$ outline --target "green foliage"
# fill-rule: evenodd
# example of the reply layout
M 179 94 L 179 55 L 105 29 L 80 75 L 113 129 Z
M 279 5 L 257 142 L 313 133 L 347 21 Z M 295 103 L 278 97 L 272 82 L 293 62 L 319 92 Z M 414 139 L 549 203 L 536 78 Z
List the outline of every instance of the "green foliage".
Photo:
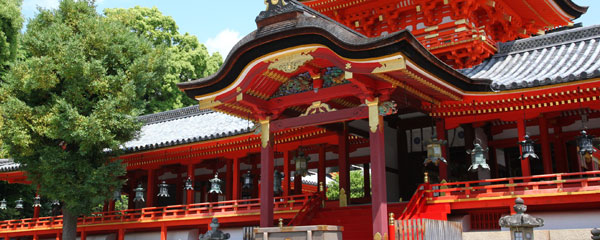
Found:
M 40 194 L 50 199 L 59 199 L 64 203 L 63 208 L 73 215 L 88 214 L 93 208 L 111 197 L 114 189 L 124 183 L 118 177 L 124 175 L 126 168 L 118 161 L 111 161 L 119 151 L 119 145 L 133 138 L 141 126 L 136 117 L 144 107 L 144 96 L 148 96 L 147 89 L 161 82 L 165 73 L 164 57 L 161 51 L 154 48 L 149 40 L 138 36 L 120 23 L 97 14 L 93 1 L 63 0 L 57 10 L 43 10 L 30 21 L 22 41 L 22 48 L 26 55 L 23 59 L 17 60 L 5 76 L 4 81 L 0 86 L 0 112 L 5 121 L 0 130 L 0 138 L 5 142 L 4 147 L 15 161 L 21 163 L 33 185 L 40 185 Z
M 195 36 L 186 33 L 182 35 L 178 31 L 178 27 L 173 19 L 169 16 L 165 16 L 156 8 L 146 8 L 137 6 L 129 9 L 105 9 L 104 12 L 107 17 L 121 22 L 127 26 L 134 32 L 149 39 L 153 42 L 153 47 L 160 50 L 164 57 L 163 59 L 166 63 L 166 73 L 161 83 L 154 88 L 150 89 L 148 95 L 148 104 L 145 110 L 146 113 L 150 113 L 168 110 L 196 104 L 194 100 L 188 97 L 182 92 L 178 90 L 176 84 L 183 81 L 205 77 L 216 72 L 222 63 L 222 57 L 217 53 L 211 56 L 204 45 L 200 44 Z
M 364 178 L 363 174 L 361 170 L 356 170 L 354 171 L 350 171 L 350 198 L 361 198 L 365 196 L 364 189 Z M 327 185 L 327 189 L 326 194 L 328 200 L 333 200 L 339 199 L 339 175 L 334 175 L 334 180 Z
M 22 0 L 0 0 L 0 71 L 0 79 L 6 70 L 7 72 L 9 64 L 16 58 L 18 50 L 19 32 L 22 26 L 23 20 L 21 13 L 21 8 Z

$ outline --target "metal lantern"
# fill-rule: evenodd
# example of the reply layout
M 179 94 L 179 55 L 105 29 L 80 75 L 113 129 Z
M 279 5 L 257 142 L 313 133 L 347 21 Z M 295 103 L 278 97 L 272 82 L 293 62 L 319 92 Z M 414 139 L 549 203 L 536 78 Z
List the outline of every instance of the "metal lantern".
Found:
M 34 201 L 32 206 L 35 208 L 35 207 L 39 207 L 43 206 L 41 204 L 41 199 L 39 195 L 37 195 L 34 197 Z
M 221 185 L 222 179 L 221 181 L 218 177 L 218 173 L 219 172 L 215 173 L 215 177 L 214 178 L 209 180 L 209 181 L 211 184 L 211 189 L 209 190 L 209 194 L 210 193 L 222 194 Z
M 159 197 L 166 197 L 164 198 L 170 197 L 168 190 L 168 186 L 170 186 L 164 181 L 162 181 L 162 183 L 158 185 L 159 189 L 159 193 L 156 195 Z
M 524 136 L 524 140 L 518 143 L 521 145 L 522 154 L 520 157 L 521 161 L 523 159 L 532 158 L 539 159 L 539 157 L 535 154 L 534 147 L 534 141 L 530 139 L 530 138 L 527 134 Z
M 427 157 L 424 162 L 424 166 L 430 163 L 432 163 L 437 166 L 439 163 L 439 161 L 446 163 L 447 163 L 446 159 L 443 157 L 442 152 L 442 145 L 444 145 L 448 142 L 445 140 L 439 140 L 436 135 L 433 135 L 432 139 L 426 141 L 427 147 Z
M 592 156 L 596 151 L 596 150 L 593 145 L 593 139 L 594 137 L 590 135 L 587 135 L 587 132 L 585 130 L 581 130 L 581 134 L 577 139 L 577 144 L 578 152 L 583 158 L 588 163 L 592 161 Z
M 60 205 L 60 201 L 58 200 L 52 200 L 52 201 L 51 205 L 54 206 L 59 206 Z
M 251 173 L 251 171 L 247 171 L 247 173 L 243 174 L 242 177 L 242 189 L 252 189 L 253 181 L 253 177 Z
M 191 177 L 188 177 L 185 182 L 184 185 L 184 190 L 192 190 L 193 192 L 194 188 L 193 186 L 193 182 L 191 178 Z
M 115 202 L 118 201 L 122 203 L 122 196 L 121 196 L 122 194 L 120 190 L 117 190 L 113 192 L 113 199 Z
M 467 153 L 471 155 L 472 164 L 471 165 L 468 170 L 469 171 L 477 171 L 480 167 L 489 170 L 490 168 L 486 161 L 485 153 L 489 150 L 486 146 L 485 150 L 481 145 L 480 141 L 477 139 L 474 143 L 474 148 L 471 150 L 467 150 Z
M 0 200 L 0 210 L 6 210 L 7 208 L 7 202 L 4 198 L 1 202 Z
M 299 149 L 294 159 L 296 168 L 295 171 L 295 175 L 297 175 L 306 176 L 308 173 L 307 167 L 307 163 L 310 161 L 310 157 L 305 154 L 301 149 Z
M 275 170 L 274 175 L 274 185 L 273 183 L 274 188 L 274 192 L 275 194 L 279 194 L 283 192 L 282 187 L 282 180 L 284 176 L 285 175 L 277 170 Z
M 22 209 L 24 208 L 23 205 L 24 202 L 21 197 L 20 199 L 15 201 L 16 205 L 15 204 L 15 209 Z
M 141 183 L 139 183 L 137 188 L 134 189 L 135 193 L 135 198 L 132 200 L 135 202 L 145 202 L 144 195 L 144 193 L 145 189 L 143 188 Z

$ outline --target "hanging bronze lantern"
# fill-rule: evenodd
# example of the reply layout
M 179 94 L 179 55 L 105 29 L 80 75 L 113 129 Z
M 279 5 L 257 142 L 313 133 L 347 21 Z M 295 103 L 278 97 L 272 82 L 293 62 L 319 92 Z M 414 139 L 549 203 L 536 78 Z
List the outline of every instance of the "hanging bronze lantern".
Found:
M 163 197 L 167 198 L 170 197 L 168 190 L 168 186 L 170 186 L 164 181 L 162 181 L 162 183 L 158 185 L 159 189 L 159 193 L 156 195 L 159 197 Z
M 593 155 L 597 150 L 594 148 L 593 143 L 594 136 L 589 135 L 588 136 L 586 131 L 582 130 L 580 135 L 577 139 L 577 144 L 578 152 L 583 159 L 588 163 L 592 161 Z
M 472 164 L 471 165 L 468 170 L 469 171 L 477 171 L 480 167 L 485 169 L 490 170 L 490 168 L 486 161 L 485 153 L 489 150 L 486 146 L 485 150 L 481 145 L 480 139 L 476 139 L 474 143 L 474 148 L 471 150 L 467 150 L 467 153 L 471 155 Z
M 32 206 L 35 208 L 35 207 L 39 207 L 43 206 L 41 204 L 41 199 L 39 195 L 37 195 L 34 197 L 34 201 Z
M 221 181 L 218 177 L 218 173 L 219 172 L 215 173 L 215 177 L 214 178 L 209 180 L 209 181 L 211 184 L 211 189 L 209 190 L 209 194 L 210 193 L 222 194 L 221 185 L 222 179 Z
M 192 181 L 191 177 L 188 177 L 185 182 L 184 186 L 184 190 L 189 190 L 193 191 L 194 189 L 193 185 L 193 181 Z
M 52 201 L 51 205 L 54 206 L 59 206 L 60 205 L 60 201 L 58 200 L 52 200 Z
M 535 154 L 534 147 L 534 141 L 530 139 L 530 138 L 527 134 L 524 136 L 524 140 L 518 143 L 521 145 L 522 155 L 520 158 L 521 160 L 529 158 L 533 158 L 538 159 L 540 158 Z
M 6 210 L 7 208 L 7 202 L 4 198 L 1 202 L 0 200 L 0 210 Z
M 273 183 L 274 188 L 274 192 L 275 194 L 279 194 L 283 192 L 282 187 L 282 180 L 284 176 L 284 174 L 280 172 L 276 169 L 274 173 L 274 185 Z
M 121 194 L 122 196 L 121 190 L 117 190 L 113 192 L 113 199 L 115 202 L 118 201 L 122 203 L 122 198 Z
M 448 142 L 445 140 L 440 140 L 436 138 L 438 137 L 434 134 L 431 139 L 426 141 L 427 147 L 427 157 L 424 162 L 424 166 L 430 163 L 432 163 L 437 166 L 439 164 L 439 160 L 440 161 L 444 163 L 447 163 L 446 159 L 443 157 L 442 152 L 442 145 L 444 145 Z
M 307 165 L 310 160 L 310 157 L 305 154 L 301 149 L 299 149 L 296 156 L 294 158 L 296 168 L 295 171 L 295 175 L 298 176 L 306 176 L 308 173 Z
M 145 189 L 143 188 L 141 183 L 139 183 L 137 188 L 134 189 L 135 193 L 135 198 L 132 200 L 135 202 L 145 202 L 144 195 L 144 193 Z
M 24 208 L 23 205 L 24 202 L 21 197 L 20 199 L 15 201 L 16 205 L 15 204 L 15 209 L 22 209 Z
M 242 189 L 252 189 L 253 181 L 253 177 L 251 173 L 251 171 L 247 171 L 247 173 L 243 174 L 242 178 L 243 186 L 242 184 Z

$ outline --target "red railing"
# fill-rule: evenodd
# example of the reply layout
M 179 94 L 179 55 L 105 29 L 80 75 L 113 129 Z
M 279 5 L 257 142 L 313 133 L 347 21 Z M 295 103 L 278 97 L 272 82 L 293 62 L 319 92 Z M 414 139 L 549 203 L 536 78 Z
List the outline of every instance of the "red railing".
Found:
M 484 180 L 449 183 L 437 184 L 424 184 L 420 185 L 402 214 L 398 219 L 403 220 L 417 218 L 423 211 L 428 200 L 434 201 L 439 200 L 457 201 L 464 199 L 487 197 L 496 197 L 514 195 L 529 195 L 555 193 L 595 191 L 600 190 L 600 171 L 590 171 L 586 172 L 572 173 L 551 174 L 522 177 L 491 179 Z
M 221 215 L 230 214 L 256 213 L 260 211 L 260 199 L 248 199 L 246 200 L 236 200 L 217 202 L 203 203 L 199 203 L 187 205 L 177 205 L 162 207 L 152 207 L 140 209 L 131 209 L 120 211 L 94 213 L 90 216 L 80 217 L 78 220 L 78 225 L 89 225 L 122 222 L 132 222 L 144 220 L 173 219 L 183 217 L 217 216 Z M 62 216 L 47 217 L 2 221 L 0 221 L 0 231 L 17 230 L 34 230 L 37 228 L 62 227 Z M 311 195 L 297 195 L 285 197 L 276 197 L 274 200 L 274 210 L 297 210 L 301 208 L 310 200 Z
M 590 171 L 588 172 L 551 174 L 523 177 L 505 178 L 463 182 L 436 184 L 431 185 L 432 200 L 455 200 L 473 198 L 504 196 L 508 195 L 537 194 L 567 192 L 576 192 L 600 190 L 600 171 Z
M 301 225 L 307 219 L 305 219 L 309 214 L 314 213 L 314 210 L 319 207 L 322 203 L 322 193 L 320 192 L 316 192 L 316 193 L 312 195 L 311 199 L 305 203 L 296 215 L 292 219 L 288 224 L 288 226 Z
M 426 183 L 420 185 L 411 198 L 408 204 L 398 219 L 403 220 L 405 220 L 413 218 L 417 216 L 421 211 L 425 205 L 426 203 L 427 195 L 428 191 L 430 188 L 430 184 Z

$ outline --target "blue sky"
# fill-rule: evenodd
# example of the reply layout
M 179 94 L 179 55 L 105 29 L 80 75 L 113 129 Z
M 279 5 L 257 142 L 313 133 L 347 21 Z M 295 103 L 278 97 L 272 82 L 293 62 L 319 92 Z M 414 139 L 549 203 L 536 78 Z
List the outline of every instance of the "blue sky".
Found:
M 260 11 L 264 10 L 265 6 L 262 0 L 231 0 L 227 1 L 217 0 L 215 1 L 197 0 L 96 0 L 99 10 L 106 8 L 129 8 L 137 5 L 141 6 L 150 7 L 156 6 L 164 15 L 172 16 L 178 24 L 181 33 L 187 32 L 197 36 L 200 42 L 204 43 L 211 52 L 218 51 L 225 55 L 234 44 L 241 38 L 255 29 L 256 27 L 254 20 Z M 577 4 L 590 7 L 587 14 L 574 22 L 583 22 L 584 26 L 600 24 L 600 0 L 572 0 Z M 37 11 L 36 6 L 47 8 L 54 8 L 58 6 L 59 0 L 24 0 L 23 5 L 23 14 L 26 19 L 34 17 Z

